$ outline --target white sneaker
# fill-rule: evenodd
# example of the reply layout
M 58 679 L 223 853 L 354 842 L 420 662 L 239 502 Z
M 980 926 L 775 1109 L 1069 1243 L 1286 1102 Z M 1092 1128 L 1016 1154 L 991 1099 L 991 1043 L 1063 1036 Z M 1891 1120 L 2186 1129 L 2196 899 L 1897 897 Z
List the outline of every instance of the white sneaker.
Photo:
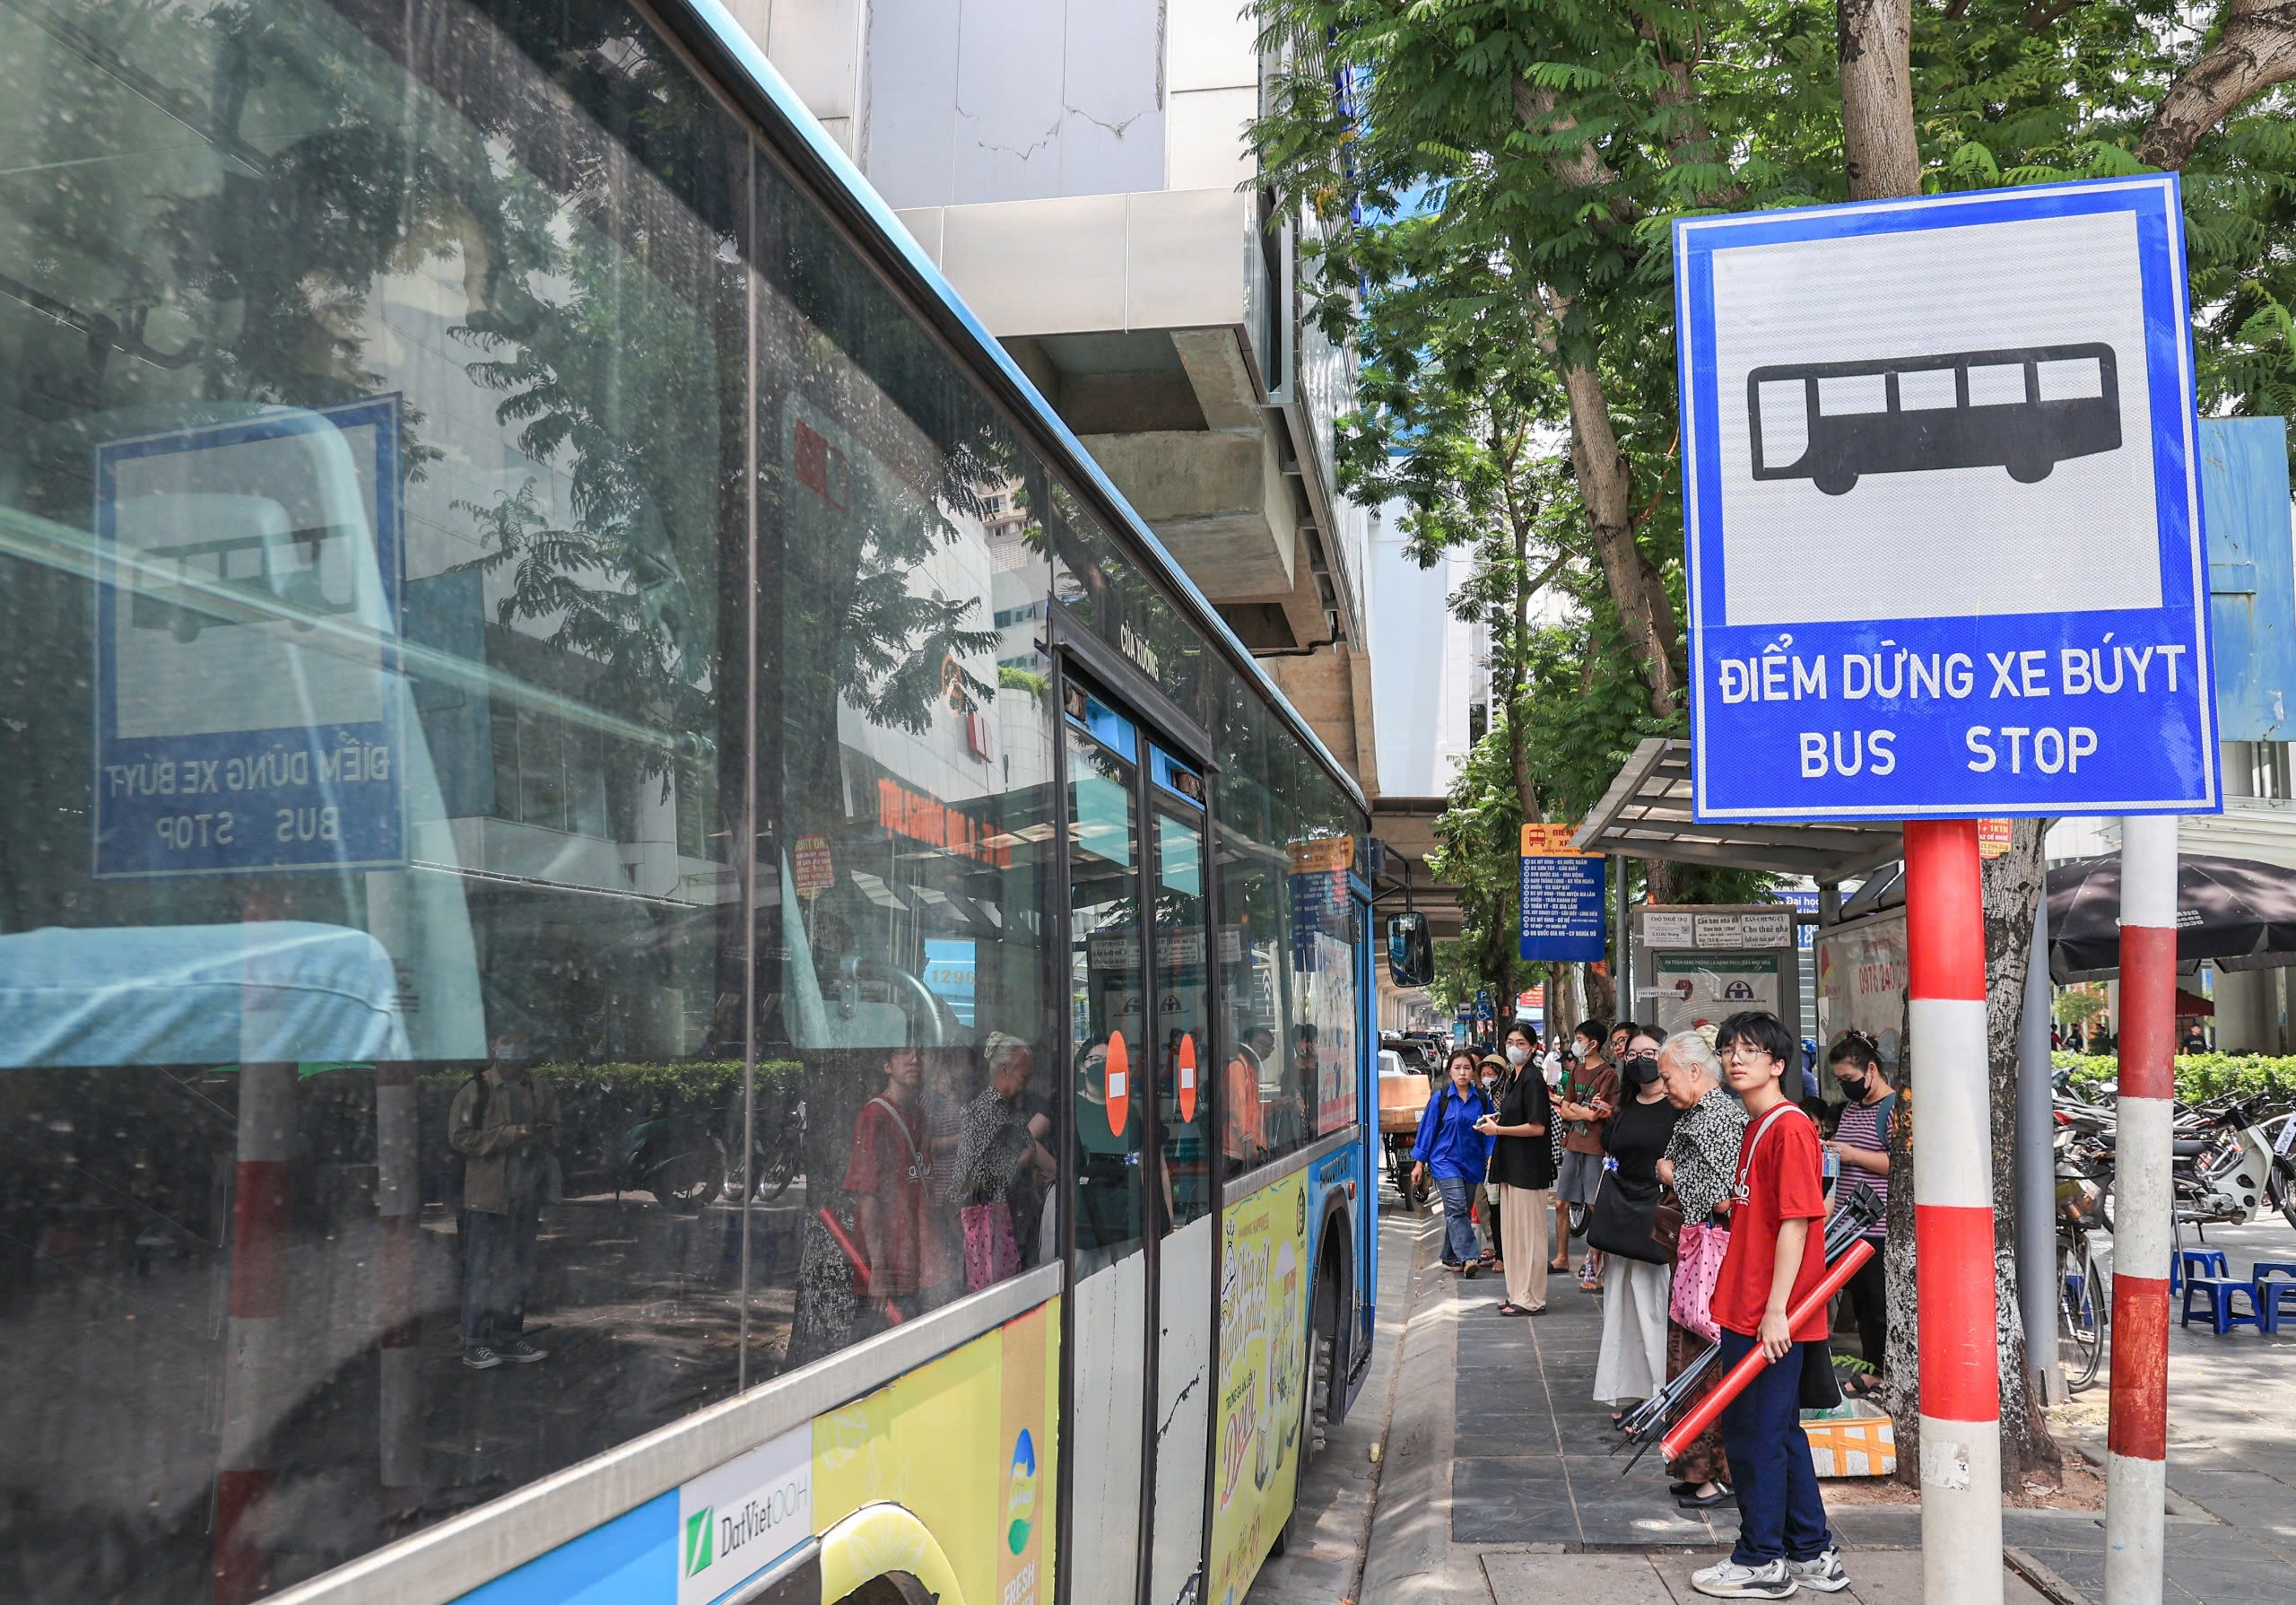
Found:
M 1796 1592 L 1796 1578 L 1789 1572 L 1787 1564 L 1782 1557 L 1752 1569 L 1728 1560 L 1692 1573 L 1692 1584 L 1700 1593 L 1718 1598 L 1784 1599 Z
M 1838 1592 L 1848 1587 L 1850 1580 L 1836 1549 L 1830 1548 L 1815 1557 L 1806 1560 L 1788 1560 L 1787 1564 L 1788 1574 L 1797 1584 L 1829 1592 Z

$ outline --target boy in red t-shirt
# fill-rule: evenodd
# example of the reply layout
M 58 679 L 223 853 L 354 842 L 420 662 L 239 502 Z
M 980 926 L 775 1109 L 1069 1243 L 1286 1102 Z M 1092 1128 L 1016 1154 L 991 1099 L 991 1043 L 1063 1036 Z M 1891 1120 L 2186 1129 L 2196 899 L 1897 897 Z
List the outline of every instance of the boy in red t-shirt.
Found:
M 1718 1598 L 1785 1598 L 1802 1587 L 1837 1592 L 1849 1584 L 1828 1525 L 1799 1409 L 1804 1365 L 1831 1365 L 1823 1307 L 1790 1330 L 1787 1315 L 1823 1278 L 1825 1259 L 1812 1227 L 1825 1216 L 1821 1147 L 1815 1128 L 1788 1096 L 1782 1083 L 1789 1064 L 1799 1066 L 1797 1043 L 1774 1014 L 1749 1010 L 1724 1020 L 1716 1042 L 1730 1085 L 1749 1114 L 1730 1199 L 1730 1241 L 1711 1300 L 1724 1374 L 1758 1346 L 1772 1361 L 1722 1414 L 1720 1424 L 1741 1514 L 1741 1533 L 1729 1560 L 1692 1574 L 1698 1592 Z
M 923 1063 L 918 1048 L 902 1045 L 888 1053 L 883 1092 L 865 1104 L 857 1118 L 851 1151 L 841 1185 L 854 1196 L 859 1242 L 870 1279 L 864 1308 L 875 1312 L 890 1301 L 906 1319 L 921 1312 L 920 1295 L 929 1291 L 937 1269 L 931 1233 L 933 1164 L 929 1123 L 918 1099 Z

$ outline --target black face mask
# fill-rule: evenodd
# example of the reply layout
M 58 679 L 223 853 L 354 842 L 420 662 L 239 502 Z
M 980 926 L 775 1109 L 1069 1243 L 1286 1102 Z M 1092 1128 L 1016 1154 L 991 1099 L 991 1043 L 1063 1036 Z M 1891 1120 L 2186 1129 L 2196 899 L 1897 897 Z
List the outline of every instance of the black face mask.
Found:
M 1630 1086 L 1645 1086 L 1659 1079 L 1658 1061 L 1656 1056 L 1648 1054 L 1639 1054 L 1626 1059 L 1622 1067 L 1622 1077 Z
M 1862 1073 L 1854 1077 L 1836 1077 L 1837 1080 L 1842 1087 L 1846 1095 L 1850 1101 L 1862 1103 L 1866 1097 L 1868 1090 L 1867 1077 Z

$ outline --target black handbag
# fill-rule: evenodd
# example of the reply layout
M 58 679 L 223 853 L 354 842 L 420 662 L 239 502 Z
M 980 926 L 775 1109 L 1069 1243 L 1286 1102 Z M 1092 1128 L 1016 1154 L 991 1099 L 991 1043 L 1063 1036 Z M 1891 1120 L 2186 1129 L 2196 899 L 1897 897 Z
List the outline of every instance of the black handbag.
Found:
M 1616 1172 L 1605 1172 L 1588 1214 L 1586 1238 L 1591 1248 L 1620 1257 L 1648 1263 L 1670 1264 L 1674 1258 L 1673 1247 L 1659 1241 L 1657 1230 L 1659 1197 L 1656 1191 L 1647 1200 L 1631 1199 L 1617 1184 Z

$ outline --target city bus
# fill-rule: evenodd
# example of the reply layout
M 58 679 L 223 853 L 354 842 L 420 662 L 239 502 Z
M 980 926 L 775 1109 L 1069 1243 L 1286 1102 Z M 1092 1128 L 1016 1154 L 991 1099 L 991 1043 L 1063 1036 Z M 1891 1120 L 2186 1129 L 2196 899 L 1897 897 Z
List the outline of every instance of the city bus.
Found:
M 733 22 L 715 3 L 275 0 L 258 31 L 223 0 L 149 13 L 15 11 L 0 28 L 11 164 L 0 218 L 22 248 L 0 290 L 0 658 L 12 756 L 0 789 L 0 1485 L 10 1515 L 0 1593 L 30 1605 L 345 1605 L 1236 1604 L 1291 1531 L 1300 1479 L 1359 1391 L 1370 1351 L 1377 1181 L 1369 809 L 1361 789 Z

